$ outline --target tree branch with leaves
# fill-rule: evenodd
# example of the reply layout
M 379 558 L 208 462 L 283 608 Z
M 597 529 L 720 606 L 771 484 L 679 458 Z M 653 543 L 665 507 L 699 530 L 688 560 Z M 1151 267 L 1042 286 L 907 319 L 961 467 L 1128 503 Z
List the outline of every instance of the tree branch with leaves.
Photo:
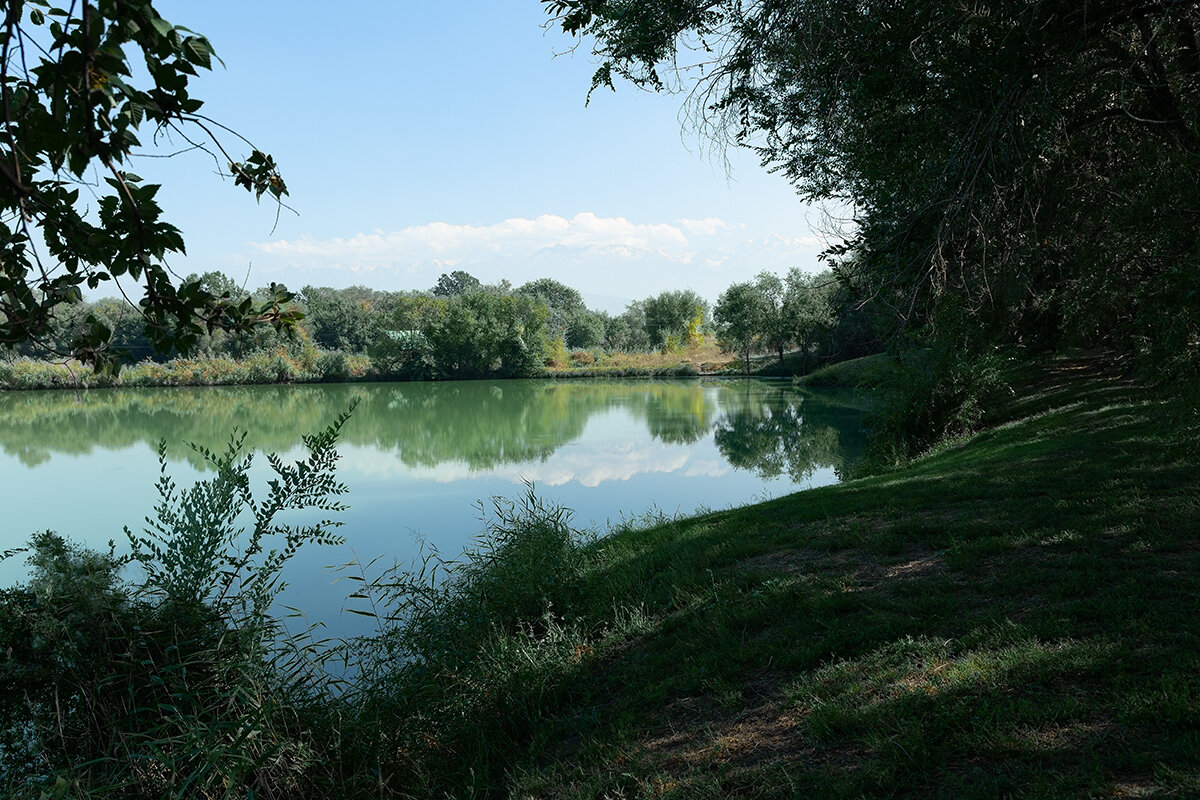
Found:
M 26 342 L 42 343 L 44 351 L 74 357 L 99 369 L 116 367 L 111 330 L 100 318 L 90 318 L 64 353 L 47 344 L 55 311 L 81 300 L 83 291 L 111 282 L 129 301 L 134 287 L 140 290 L 136 306 L 144 319 L 150 341 L 158 351 L 187 350 L 204 334 L 218 329 L 243 332 L 263 323 L 290 330 L 301 315 L 288 305 L 293 295 L 276 285 L 265 302 L 214 294 L 195 281 L 175 281 L 167 259 L 186 250 L 181 231 L 166 220 L 155 198 L 161 186 L 143 180 L 128 168 L 132 157 L 148 153 L 141 140 L 149 131 L 152 145 L 177 137 L 211 156 L 234 185 L 282 204 L 288 190 L 273 158 L 225 126 L 201 114 L 204 103 L 190 92 L 190 79 L 213 67 L 214 49 L 205 37 L 164 20 L 150 0 L 103 0 L 53 7 L 45 0 L 4 0 L 0 51 L 0 347 Z M 245 159 L 231 155 L 223 136 L 251 147 Z M 145 82 L 134 80 L 135 58 L 144 62 Z

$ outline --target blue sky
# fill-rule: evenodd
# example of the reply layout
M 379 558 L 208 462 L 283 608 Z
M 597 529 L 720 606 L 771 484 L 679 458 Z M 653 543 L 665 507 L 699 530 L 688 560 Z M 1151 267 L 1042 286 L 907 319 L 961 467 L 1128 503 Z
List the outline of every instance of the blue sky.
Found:
M 427 289 L 443 269 L 465 269 L 488 283 L 506 277 L 515 284 L 546 275 L 578 287 L 593 304 L 617 312 L 627 302 L 670 288 L 690 287 L 713 300 L 730 283 L 751 277 L 761 269 L 816 271 L 821 239 L 809 225 L 819 220 L 781 178 L 766 173 L 748 151 L 729 152 L 730 172 L 678 121 L 682 96 L 652 95 L 626 86 L 585 99 L 594 66 L 585 49 L 569 54 L 570 39 L 542 28 L 545 16 L 537 0 L 420 3 L 409 0 L 325 2 L 258 2 L 159 0 L 164 17 L 207 35 L 225 64 L 195 83 L 208 115 L 230 125 L 277 158 L 292 193 L 288 201 L 300 214 L 283 213 L 273 233 L 276 208 L 265 200 L 261 205 L 216 175 L 214 163 L 199 153 L 135 163 L 139 175 L 166 184 L 159 199 L 188 242 L 189 256 L 171 261 L 176 273 L 218 269 L 253 287 L 277 280 L 290 286 L 362 284 L 382 289 Z

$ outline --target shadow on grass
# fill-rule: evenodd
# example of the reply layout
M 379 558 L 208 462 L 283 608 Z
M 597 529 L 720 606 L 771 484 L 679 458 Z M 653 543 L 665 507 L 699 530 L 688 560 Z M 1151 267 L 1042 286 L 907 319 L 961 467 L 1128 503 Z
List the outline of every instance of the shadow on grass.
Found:
M 607 644 L 573 680 L 569 713 L 554 718 L 538 768 L 516 771 L 519 788 L 537 796 L 589 797 L 722 796 L 1194 796 L 1200 789 L 1200 563 L 1196 455 L 1163 460 L 1172 432 L 1162 430 L 1161 404 L 1096 365 L 1059 365 L 1032 383 L 1032 396 L 993 418 L 1003 426 L 933 454 L 902 472 L 803 493 L 764 504 L 615 536 L 595 545 L 593 571 L 586 577 L 585 609 L 637 608 L 647 621 L 640 633 Z

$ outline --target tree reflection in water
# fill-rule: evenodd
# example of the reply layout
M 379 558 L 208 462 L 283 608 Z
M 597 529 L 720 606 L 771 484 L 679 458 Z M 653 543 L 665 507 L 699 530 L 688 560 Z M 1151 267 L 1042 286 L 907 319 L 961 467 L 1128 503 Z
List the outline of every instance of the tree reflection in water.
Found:
M 754 402 L 746 402 L 741 407 L 729 409 L 716 426 L 714 442 L 732 466 L 753 471 L 765 480 L 787 474 L 795 483 L 803 483 L 819 468 L 833 468 L 841 477 L 862 451 L 864 440 L 859 410 L 832 402 L 818 395 L 802 393 L 789 389 L 779 388 L 766 396 L 757 396 Z
M 862 449 L 857 411 L 802 392 L 786 383 L 736 379 L 682 380 L 483 381 L 440 383 L 362 384 L 122 390 L 0 392 L 0 449 L 30 468 L 58 453 L 81 455 L 100 449 L 115 450 L 143 444 L 153 448 L 161 438 L 173 444 L 191 441 L 210 448 L 221 445 L 235 428 L 247 433 L 247 446 L 259 451 L 283 452 L 297 445 L 301 434 L 318 429 L 357 399 L 359 405 L 344 431 L 342 442 L 390 451 L 408 467 L 433 467 L 452 460 L 479 472 L 507 464 L 546 461 L 557 449 L 578 439 L 591 419 L 618 408 L 645 424 L 651 437 L 668 445 L 690 445 L 713 433 L 716 444 L 731 464 L 769 478 L 786 473 L 799 482 L 821 467 L 844 468 L 847 458 Z M 188 448 L 172 447 L 172 454 L 203 470 L 204 464 Z

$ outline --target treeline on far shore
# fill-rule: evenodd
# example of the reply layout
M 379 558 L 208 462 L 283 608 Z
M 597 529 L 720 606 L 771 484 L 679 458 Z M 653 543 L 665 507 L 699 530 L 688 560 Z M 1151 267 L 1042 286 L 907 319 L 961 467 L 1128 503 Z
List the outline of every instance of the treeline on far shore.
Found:
M 810 276 L 794 270 L 783 278 L 764 271 L 752 282 L 731 285 L 714 307 L 692 290 L 667 291 L 630 304 L 618 315 L 587 308 L 578 290 L 546 277 L 515 288 L 505 280 L 488 286 L 464 271 L 445 273 L 429 291 L 386 292 L 359 286 L 342 289 L 306 286 L 295 296 L 294 307 L 304 315 L 293 332 L 282 332 L 265 325 L 244 334 L 213 330 L 189 352 L 155 352 L 136 307 L 113 298 L 77 303 L 59 310 L 51 338 L 0 352 L 0 389 L 183 386 L 332 382 L 354 380 L 429 380 L 593 375 L 612 376 L 681 376 L 726 372 L 750 372 L 752 353 L 775 352 L 782 366 L 785 351 L 797 348 L 786 369 L 801 372 L 820 364 L 875 352 L 881 339 L 872 318 L 854 307 L 851 288 L 826 275 Z M 116 367 L 98 371 L 53 354 L 67 351 L 78 330 L 96 318 L 111 330 Z M 266 294 L 268 288 L 248 292 L 220 272 L 188 276 L 205 290 L 237 300 Z

